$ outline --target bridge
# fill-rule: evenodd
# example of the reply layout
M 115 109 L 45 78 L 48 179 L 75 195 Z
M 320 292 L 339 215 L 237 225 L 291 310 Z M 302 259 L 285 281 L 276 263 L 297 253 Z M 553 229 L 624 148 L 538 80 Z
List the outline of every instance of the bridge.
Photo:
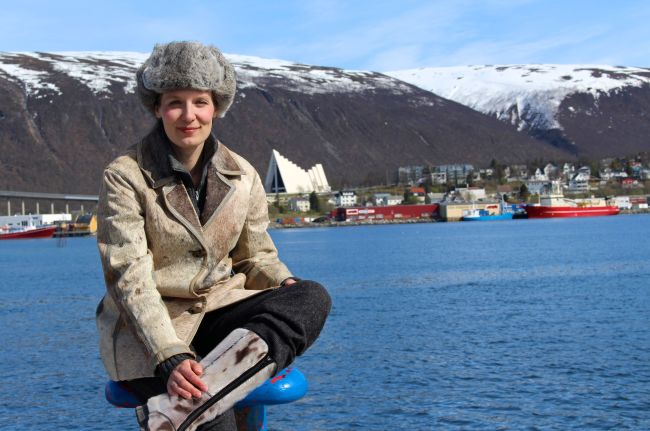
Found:
M 6 199 L 6 215 L 12 215 L 12 202 L 16 205 L 20 205 L 20 214 L 41 214 L 41 203 L 49 203 L 49 213 L 54 214 L 56 209 L 59 212 L 70 213 L 71 204 L 73 208 L 72 211 L 77 211 L 80 213 L 93 212 L 96 208 L 98 197 L 97 195 L 63 194 L 55 193 L 26 192 L 16 191 L 6 191 L 0 190 L 0 199 Z

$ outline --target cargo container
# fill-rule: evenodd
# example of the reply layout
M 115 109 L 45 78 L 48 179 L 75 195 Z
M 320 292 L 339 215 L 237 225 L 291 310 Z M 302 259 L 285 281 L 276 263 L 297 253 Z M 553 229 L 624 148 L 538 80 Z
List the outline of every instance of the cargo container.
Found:
M 359 221 L 382 220 L 405 219 L 430 219 L 437 216 L 438 212 L 438 204 L 426 204 L 424 205 L 400 205 L 384 206 L 362 207 L 339 207 L 332 211 L 332 217 L 339 221 Z

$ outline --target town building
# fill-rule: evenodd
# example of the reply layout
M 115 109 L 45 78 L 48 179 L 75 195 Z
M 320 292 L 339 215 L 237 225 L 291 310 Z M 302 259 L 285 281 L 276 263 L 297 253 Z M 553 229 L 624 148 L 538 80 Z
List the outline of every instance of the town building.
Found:
M 424 179 L 424 173 L 425 169 L 424 166 L 405 166 L 398 168 L 398 184 L 405 184 L 412 185 L 417 184 Z
M 335 206 L 340 207 L 351 207 L 357 205 L 357 196 L 355 191 L 349 190 L 344 190 L 336 193 L 334 199 Z
M 446 184 L 447 182 L 447 173 L 445 172 L 432 172 L 430 175 L 432 184 Z
M 570 178 L 573 174 L 575 172 L 575 168 L 573 164 L 569 163 L 564 163 L 562 171 L 562 174 L 563 178 Z
M 466 184 L 468 176 L 474 171 L 473 165 L 469 164 L 449 164 L 447 165 L 443 165 L 435 166 L 432 173 L 432 182 L 439 184 L 443 184 L 436 182 L 433 174 L 444 174 L 446 178 L 445 183 L 460 184 Z
M 543 172 L 547 179 L 552 180 L 556 179 L 559 177 L 560 173 L 559 168 L 551 163 L 549 163 L 544 167 Z
M 486 192 L 484 188 L 474 187 L 469 187 L 465 188 L 456 188 L 456 192 L 464 201 L 471 202 L 482 200 L 486 198 Z
M 580 167 L 570 178 L 568 184 L 568 191 L 570 192 L 579 193 L 588 192 L 590 188 L 589 187 L 589 181 L 591 178 L 591 172 L 590 168 L 586 167 Z
M 401 219 L 430 219 L 437 216 L 438 212 L 438 204 L 430 204 L 428 205 L 400 205 L 373 207 L 364 207 L 338 208 L 332 211 L 332 216 L 338 221 L 375 221 Z
M 308 212 L 311 208 L 309 199 L 302 197 L 291 197 L 288 201 L 290 211 L 303 212 Z
M 551 182 L 547 180 L 540 180 L 542 181 L 534 180 L 530 180 L 525 182 L 528 191 L 531 195 L 534 194 L 540 195 L 549 193 L 551 186 Z
M 424 203 L 426 199 L 425 189 L 421 187 L 411 187 L 407 192 L 408 194 L 416 199 L 418 203 Z
M 326 193 L 332 191 L 329 185 L 322 166 L 319 162 L 308 170 L 304 170 L 273 149 L 264 185 L 266 192 L 270 194 L 280 194 L 285 193 L 289 194 L 310 193 L 314 191 L 317 193 Z
M 402 203 L 404 197 L 400 196 L 392 195 L 388 193 L 375 193 L 372 198 L 372 203 L 376 206 L 381 206 L 398 205 Z
M 59 223 L 67 223 L 72 221 L 72 214 L 61 213 L 59 214 L 34 214 L 22 215 L 0 216 L 0 226 L 17 227 L 39 226 L 44 225 L 51 225 Z

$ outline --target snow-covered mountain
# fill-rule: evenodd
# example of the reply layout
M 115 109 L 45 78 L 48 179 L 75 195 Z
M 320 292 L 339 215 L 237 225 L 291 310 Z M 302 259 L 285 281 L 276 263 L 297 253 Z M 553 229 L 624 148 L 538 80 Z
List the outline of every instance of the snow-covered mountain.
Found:
M 305 168 L 322 163 L 330 182 L 336 186 L 382 183 L 394 179 L 398 166 L 417 164 L 470 163 L 486 166 L 494 156 L 501 161 L 522 162 L 532 157 L 563 159 L 571 157 L 567 152 L 517 131 L 493 118 L 389 76 L 375 72 L 353 71 L 235 55 L 227 55 L 235 66 L 238 78 L 238 94 L 227 116 L 215 124 L 217 134 L 224 143 L 247 158 L 264 176 L 273 148 Z M 148 54 L 121 52 L 0 53 L 0 189 L 96 193 L 102 166 L 145 134 L 154 123 L 152 116 L 142 107 L 134 93 L 134 72 Z
M 545 64 L 541 65 L 498 65 L 425 68 L 387 72 L 386 74 L 467 106 L 512 124 L 519 130 L 538 131 L 564 129 L 561 119 L 561 107 L 574 114 L 592 115 L 594 109 L 598 108 L 599 99 L 612 96 L 633 88 L 647 88 L 650 83 L 650 69 L 630 67 L 597 65 L 562 65 Z M 594 106 L 574 106 L 566 102 L 569 97 L 577 94 L 590 95 L 594 101 Z
M 380 183 L 393 180 L 397 166 L 416 164 L 470 163 L 486 167 L 494 157 L 501 162 L 518 163 L 536 159 L 560 161 L 582 156 L 628 155 L 647 147 L 650 130 L 650 90 L 647 69 L 595 67 L 533 66 L 476 67 L 395 72 L 389 75 L 367 71 L 354 71 L 237 55 L 226 55 L 237 68 L 238 94 L 226 118 L 215 123 L 216 133 L 224 143 L 247 158 L 264 175 L 273 148 L 305 168 L 321 162 L 331 183 L 337 186 Z M 135 97 L 134 73 L 148 54 L 125 52 L 0 53 L 0 189 L 96 193 L 102 166 L 146 133 L 155 121 Z
M 53 82 L 52 76 L 57 73 L 62 73 L 86 86 L 96 95 L 110 94 L 116 85 L 125 93 L 133 93 L 135 86 L 134 74 L 137 68 L 145 61 L 149 54 L 130 52 L 55 52 L 51 53 L 20 52 L 16 53 L 0 53 L 0 71 L 9 79 L 21 84 L 29 95 L 42 98 L 48 95 L 62 95 L 61 89 Z M 269 79 L 284 81 L 286 90 L 306 94 L 314 94 L 356 92 L 378 89 L 386 89 L 398 94 L 412 93 L 411 87 L 379 73 L 362 71 L 345 71 L 341 69 L 304 65 L 286 61 L 239 55 L 225 55 L 236 68 L 239 88 L 262 88 Z M 33 69 L 35 60 L 49 65 L 48 69 Z

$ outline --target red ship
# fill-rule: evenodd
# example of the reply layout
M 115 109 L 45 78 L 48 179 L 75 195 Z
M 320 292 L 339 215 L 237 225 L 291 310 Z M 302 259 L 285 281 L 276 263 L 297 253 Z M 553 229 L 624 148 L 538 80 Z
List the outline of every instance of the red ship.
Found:
M 570 217 L 585 217 L 596 216 L 617 215 L 620 211 L 619 207 L 608 205 L 606 200 L 601 198 L 593 198 L 578 200 L 573 200 L 567 199 L 563 196 L 559 182 L 552 182 L 552 192 L 548 195 L 541 196 L 539 204 L 526 205 L 525 210 L 529 218 L 547 218 Z
M 10 230 L 4 231 L 0 230 L 0 240 L 11 239 L 22 239 L 45 238 L 51 238 L 54 234 L 57 226 L 42 226 L 44 227 L 28 228 L 17 230 Z

